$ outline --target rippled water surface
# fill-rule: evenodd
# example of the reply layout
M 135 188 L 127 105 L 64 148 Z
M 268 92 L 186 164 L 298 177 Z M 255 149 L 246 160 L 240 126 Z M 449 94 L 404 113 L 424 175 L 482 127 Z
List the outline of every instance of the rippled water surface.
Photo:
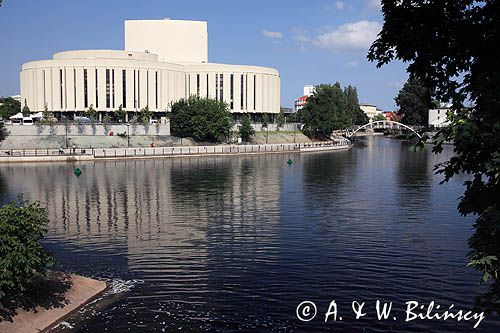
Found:
M 467 239 L 471 233 L 472 219 L 460 217 L 456 212 L 457 198 L 461 195 L 463 177 L 439 186 L 440 177 L 433 174 L 433 165 L 449 155 L 450 151 L 439 157 L 427 151 L 415 152 L 399 141 L 376 137 L 366 139 L 349 151 L 340 152 L 123 161 L 84 163 L 78 165 L 84 173 L 78 178 L 73 174 L 74 164 L 13 165 L 0 167 L 0 200 L 7 201 L 22 193 L 47 205 L 51 219 L 47 245 L 65 270 L 96 277 L 127 281 L 130 289 L 109 301 L 86 320 L 72 323 L 76 332 L 231 332 L 235 331 L 252 332 L 471 332 L 474 322 L 413 321 L 405 324 L 405 302 L 412 300 L 427 303 L 433 300 L 447 308 L 454 302 L 456 308 L 470 309 L 479 290 L 477 273 L 466 268 Z M 319 315 L 311 322 L 300 322 L 296 316 L 296 306 L 304 300 L 315 301 Z M 377 321 L 374 309 L 376 299 L 393 303 L 395 320 Z M 342 321 L 324 323 L 325 314 L 332 299 L 337 302 Z M 479 327 L 478 332 L 500 332 L 500 325 L 497 317 L 487 317 Z M 350 307 L 353 300 L 366 301 L 366 317 L 356 321 Z M 285 162 L 290 158 L 295 162 L 290 166 Z

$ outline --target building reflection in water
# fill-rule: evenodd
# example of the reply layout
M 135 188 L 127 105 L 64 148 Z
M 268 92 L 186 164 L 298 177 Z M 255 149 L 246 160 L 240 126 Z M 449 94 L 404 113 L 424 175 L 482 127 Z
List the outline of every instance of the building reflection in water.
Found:
M 231 274 L 231 269 L 242 266 L 241 258 L 253 253 L 258 262 L 259 251 L 270 251 L 276 238 L 276 229 L 279 221 L 280 179 L 283 155 L 263 155 L 250 157 L 216 157 L 123 161 L 113 161 L 77 164 L 83 174 L 78 178 L 72 173 L 76 165 L 64 164 L 18 165 L 2 168 L 2 177 L 8 179 L 10 196 L 16 192 L 24 193 L 27 199 L 40 201 L 47 206 L 51 223 L 48 238 L 50 242 L 65 244 L 68 251 L 101 253 L 102 257 L 120 255 L 126 256 L 127 264 L 126 270 L 132 275 L 157 282 L 157 288 L 148 289 L 149 294 L 170 293 L 177 287 L 182 288 L 204 289 L 209 282 L 211 273 L 221 265 L 227 265 L 226 273 Z M 89 263 L 86 268 L 99 275 L 100 262 Z M 63 257 L 66 262 L 72 262 L 71 257 Z M 161 281 L 168 281 L 168 290 Z M 180 278 L 183 283 L 175 284 Z M 206 268 L 212 265 L 214 269 Z

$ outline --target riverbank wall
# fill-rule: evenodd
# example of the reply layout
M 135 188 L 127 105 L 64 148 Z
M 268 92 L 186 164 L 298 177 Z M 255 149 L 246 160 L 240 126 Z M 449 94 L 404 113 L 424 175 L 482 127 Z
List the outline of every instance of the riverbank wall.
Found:
M 351 148 L 350 144 L 328 141 L 320 142 L 269 144 L 235 145 L 191 146 L 163 147 L 137 148 L 123 148 L 63 149 L 48 149 L 38 150 L 34 149 L 12 150 L 0 150 L 0 163 L 19 163 L 42 162 L 67 162 L 71 163 L 87 161 L 109 160 L 116 159 L 139 159 L 162 158 L 184 157 L 195 156 L 221 156 L 251 154 L 302 153 L 315 151 L 342 150 Z

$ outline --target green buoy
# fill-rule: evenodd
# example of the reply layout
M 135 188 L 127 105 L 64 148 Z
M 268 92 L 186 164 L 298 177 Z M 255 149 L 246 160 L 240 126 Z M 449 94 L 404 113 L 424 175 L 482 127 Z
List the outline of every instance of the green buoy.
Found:
M 288 159 L 287 164 L 290 165 L 294 162 L 290 159 Z
M 78 177 L 80 177 L 80 176 L 82 173 L 81 169 L 79 168 L 75 168 L 74 170 L 74 174 Z

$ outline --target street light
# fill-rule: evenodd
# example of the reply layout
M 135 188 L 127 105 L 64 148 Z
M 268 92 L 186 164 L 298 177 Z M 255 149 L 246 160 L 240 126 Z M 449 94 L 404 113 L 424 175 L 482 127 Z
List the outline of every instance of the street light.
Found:
M 127 147 L 130 147 L 130 130 L 129 132 L 130 127 L 130 123 L 127 123 Z

